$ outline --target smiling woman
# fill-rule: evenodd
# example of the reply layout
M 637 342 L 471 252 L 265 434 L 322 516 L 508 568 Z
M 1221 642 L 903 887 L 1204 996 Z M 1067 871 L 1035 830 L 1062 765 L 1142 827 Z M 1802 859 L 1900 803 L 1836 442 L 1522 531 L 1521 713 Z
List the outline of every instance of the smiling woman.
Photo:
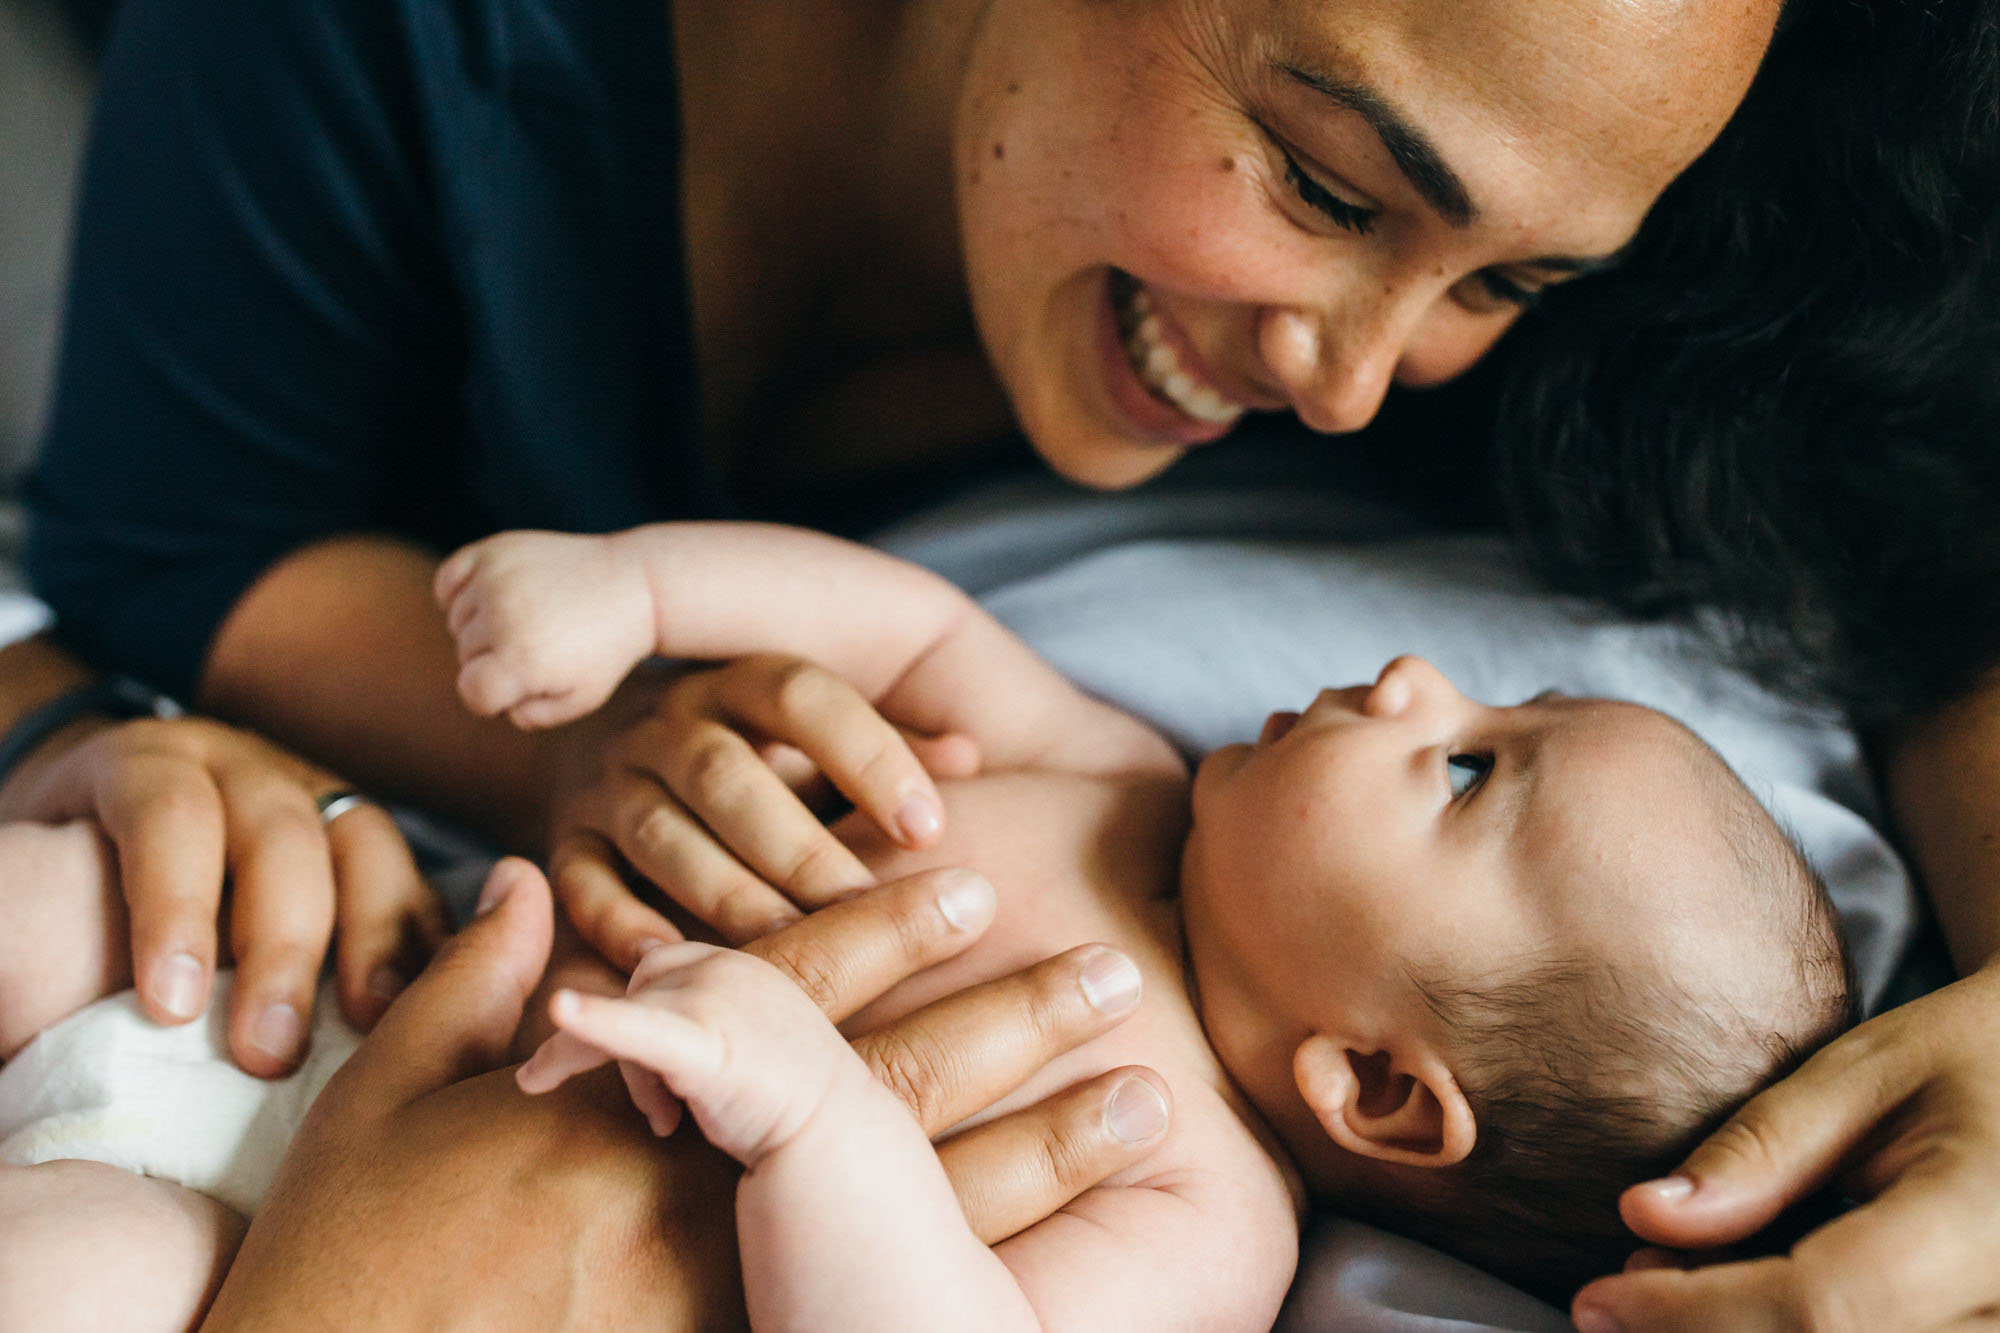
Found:
M 604 5 L 593 0 L 127 0 L 109 50 L 81 203 L 65 348 L 45 455 L 32 483 L 31 571 L 72 649 L 262 732 L 274 745 L 195 720 L 61 729 L 0 790 L 0 811 L 110 822 L 134 903 L 136 979 L 157 1010 L 168 978 L 212 977 L 224 859 L 266 883 L 317 883 L 312 909 L 236 922 L 240 957 L 235 1033 L 282 1005 L 303 1016 L 335 919 L 355 1000 L 400 933 L 310 816 L 312 797 L 346 783 L 422 801 L 547 857 L 565 911 L 620 966 L 635 962 L 624 885 L 672 875 L 681 846 L 662 751 L 686 740 L 654 679 L 636 677 L 601 715 L 556 735 L 524 737 L 464 715 L 429 594 L 439 552 L 508 526 L 604 531 L 664 518 L 764 514 L 853 529 L 1026 443 L 1063 476 L 1104 489 L 1133 485 L 1265 411 L 1329 434 L 1361 429 L 1391 391 L 1458 377 L 1520 324 L 1522 373 L 1499 458 L 1526 534 L 1565 577 L 1653 609 L 1723 599 L 1766 662 L 1880 721 L 1896 810 L 1968 972 L 2000 950 L 2000 857 L 1985 840 L 2000 731 L 1993 467 L 2000 0 L 1870 0 L 1782 9 L 1778 0 L 915 0 Z M 1923 1142 L 1963 1146 L 1953 1168 L 1856 1213 L 1833 1262 L 1690 1281 L 1674 1307 L 1643 1274 L 1610 1289 L 1622 1317 L 1699 1323 L 1751 1281 L 1773 1306 L 1907 1311 L 1906 1283 L 1940 1322 L 1996 1301 L 1988 1218 L 1951 1211 L 2000 1176 L 2000 1113 L 1981 1059 L 2000 971 L 1966 981 L 1879 1040 L 1830 1047 L 1841 1081 L 1801 1073 L 1732 1140 L 1784 1150 L 1737 1175 L 1698 1156 L 1701 1190 L 1643 1196 L 1630 1218 L 1647 1238 L 1701 1247 L 1735 1240 L 1812 1186 L 1886 1113 L 1850 1088 L 1941 1107 Z M 770 839 L 775 889 L 808 906 L 849 888 L 806 827 Z M 46 644 L 10 658 L 3 712 L 31 712 L 80 670 Z M 1968 1235 L 1962 1255 L 1914 1257 L 1908 1235 Z M 1910 1159 L 1888 1145 L 1873 1185 L 1896 1180 Z M 1895 1225 L 1912 1199 L 1938 1213 L 1925 1229 Z

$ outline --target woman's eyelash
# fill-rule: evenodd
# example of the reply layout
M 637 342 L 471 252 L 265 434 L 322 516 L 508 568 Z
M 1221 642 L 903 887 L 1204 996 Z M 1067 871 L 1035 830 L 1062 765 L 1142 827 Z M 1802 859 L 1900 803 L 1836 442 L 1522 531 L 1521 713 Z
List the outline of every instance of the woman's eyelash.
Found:
M 1483 271 L 1477 276 L 1490 295 L 1496 299 L 1525 308 L 1535 305 L 1541 295 L 1538 290 L 1527 288 L 1491 271 Z
M 1278 151 L 1284 162 L 1285 178 L 1303 202 L 1341 227 L 1362 236 L 1369 234 L 1377 212 L 1349 204 L 1320 185 L 1304 172 L 1294 157 L 1280 145 Z
M 1481 784 L 1493 769 L 1493 758 L 1490 754 L 1460 753 L 1448 756 L 1446 763 L 1447 780 L 1454 798 L 1463 796 Z

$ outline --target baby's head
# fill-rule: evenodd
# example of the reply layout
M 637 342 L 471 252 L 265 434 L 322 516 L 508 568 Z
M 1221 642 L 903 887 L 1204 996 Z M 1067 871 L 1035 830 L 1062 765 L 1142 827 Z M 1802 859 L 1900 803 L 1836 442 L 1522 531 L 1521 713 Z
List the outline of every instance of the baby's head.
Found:
M 1825 888 L 1793 844 L 1718 756 L 1678 722 L 1638 705 L 1548 695 L 1505 709 L 1470 702 L 1427 662 L 1400 657 L 1372 685 L 1323 692 L 1302 715 L 1274 714 L 1257 742 L 1212 753 L 1196 773 L 1193 828 L 1183 862 L 1182 911 L 1202 1018 L 1225 1065 L 1293 1151 L 1314 1191 L 1338 1208 L 1425 1238 L 1549 1296 L 1618 1266 L 1635 1243 L 1616 1215 L 1620 1190 L 1664 1171 L 1738 1104 L 1853 1020 L 1851 970 Z

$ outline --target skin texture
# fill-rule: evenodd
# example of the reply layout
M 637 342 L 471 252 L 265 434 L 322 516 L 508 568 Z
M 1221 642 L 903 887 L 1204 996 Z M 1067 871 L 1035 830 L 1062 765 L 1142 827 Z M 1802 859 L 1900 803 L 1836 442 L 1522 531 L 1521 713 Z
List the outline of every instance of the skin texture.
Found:
M 448 945 L 314 1104 L 203 1328 L 213 1330 L 467 1327 L 529 1330 L 647 1326 L 709 1330 L 743 1325 L 733 1229 L 715 1222 L 727 1216 L 737 1168 L 691 1134 L 656 1140 L 611 1071 L 576 1080 L 551 1095 L 529 1098 L 516 1088 L 510 1052 L 547 1034 L 545 1023 L 520 1027 L 549 958 L 555 922 L 547 882 L 525 862 L 505 861 L 489 881 L 481 916 Z M 926 1133 L 934 1134 L 995 1100 L 1052 1056 L 1118 1021 L 1089 1009 L 1078 983 L 1081 959 L 1069 955 L 930 1007 L 855 1044 L 876 1077 L 902 1092 Z M 1087 1082 L 1039 1106 L 957 1136 L 943 1158 L 948 1175 L 968 1175 L 982 1187 L 959 1195 L 975 1232 L 991 1244 L 1090 1186 L 1103 1159 L 1139 1160 L 1157 1139 L 1117 1145 L 1106 1128 L 1106 1106 L 1128 1078 L 1153 1076 L 1126 1068 Z M 830 1017 L 843 1017 L 901 978 L 967 946 L 991 918 L 990 906 L 961 930 L 937 909 L 955 874 L 933 871 L 831 908 L 751 947 L 794 979 Z M 548 983 L 616 993 L 623 985 L 590 961 L 550 972 Z M 1054 1146 L 1055 1154 L 1023 1173 L 1017 1135 Z M 988 1164 L 996 1147 L 1014 1167 L 1011 1177 Z M 974 1048 L 978 1064 L 942 1057 Z M 494 1225 L 494 1219 L 533 1219 L 532 1225 Z M 981 1022 L 1001 1010 L 1011 1022 Z
M 1602 247 L 1630 232 L 1574 196 L 1578 182 L 1604 182 L 1629 213 L 1629 190 L 1613 178 L 1637 148 L 1711 136 L 1762 49 L 1773 4 L 1322 4 L 1299 42 L 1366 63 L 1403 104 L 1422 109 L 1492 225 L 1445 232 L 1398 192 L 1344 114 L 1284 128 L 1288 139 L 1386 214 L 1362 242 L 1304 214 L 1245 116 L 1256 71 L 1234 67 L 1259 6 L 1155 0 L 965 2 L 894 9 L 872 49 L 824 20 L 794 50 L 862 55 L 828 86 L 780 68 L 773 77 L 806 91 L 752 129 L 823 169 L 761 199 L 726 195 L 690 233 L 699 307 L 766 313 L 732 325 L 745 396 L 776 386 L 803 329 L 883 333 L 861 317 L 844 326 L 772 311 L 853 309 L 855 293 L 906 292 L 922 318 L 887 331 L 896 356 L 857 382 L 870 391 L 819 394 L 833 441 L 897 436 L 907 461 L 932 466 L 965 443 L 938 421 L 973 402 L 990 426 L 1002 401 L 960 341 L 974 328 L 952 296 L 962 270 L 997 379 L 1039 451 L 1068 476 L 1119 485 L 1159 470 L 1180 450 L 1128 432 L 1080 366 L 1096 275 L 1114 263 L 1152 284 L 1221 388 L 1264 393 L 1325 428 L 1353 423 L 1388 378 L 1424 384 L 1470 362 L 1506 321 L 1451 297 L 1475 266 L 1515 265 L 1552 245 Z M 1995 1085 L 1977 1053 L 1989 1046 L 1994 987 L 1979 976 L 1910 1007 L 1909 1027 L 1872 1027 L 1827 1052 L 1854 1075 L 1844 1082 L 1793 1080 L 1753 1105 L 1721 1141 L 1765 1145 L 1702 1160 L 1714 1180 L 1688 1201 L 1635 1204 L 1634 1223 L 1649 1240 L 1692 1245 L 1734 1240 L 1830 1169 L 1828 1145 L 1858 1142 L 1881 1118 L 1881 1088 L 1926 1107 L 1876 1152 L 1885 1172 L 1929 1154 L 1902 1197 L 1926 1203 L 1963 1248 L 1941 1252 L 1878 1206 L 1853 1215 L 1874 1232 L 1841 1262 L 1758 1271 L 1756 1297 L 1774 1327 L 1803 1313 L 1890 1309 L 1936 1326 L 2000 1297 L 1983 1257 L 2000 1241 L 1988 1208 L 2000 1111 L 1968 1090 Z M 429 558 L 390 542 L 359 539 L 304 551 L 273 570 L 238 606 L 213 645 L 201 699 L 381 793 L 415 793 L 526 845 L 551 808 L 539 781 L 549 749 L 468 719 L 451 703 L 452 660 L 428 607 Z M 1992 686 L 1972 702 L 1980 724 L 1948 744 L 1898 741 L 1891 798 L 1965 967 L 1991 955 L 2000 859 L 1981 800 L 2000 739 Z M 143 812 L 119 847 L 132 892 L 182 903 L 213 900 L 214 872 L 188 849 L 222 843 L 232 811 L 214 804 L 214 769 L 201 761 L 141 769 L 117 747 L 73 760 L 91 776 L 85 813 Z M 1740 1272 L 1723 1266 L 1691 1279 L 1640 1274 L 1594 1293 L 1630 1327 L 1718 1326 L 1746 1308 Z M 702 236 L 739 232 L 763 244 L 781 218 L 810 217 L 825 250 L 793 240 L 767 271 L 702 248 Z M 29 702 L 77 666 L 39 646 L 0 670 L 0 693 Z M 852 106 L 869 130 L 836 152 L 806 133 L 831 105 Z M 21 818 L 67 817 L 22 774 L 0 789 L 0 809 Z M 1445 89 L 1474 72 L 1507 95 L 1454 109 Z M 330 874 L 329 852 L 294 844 L 281 860 L 309 877 Z M 721 23 L 730 9 L 784 26 L 782 6 L 680 6 Z M 745 292 L 715 275 L 781 272 L 781 256 L 793 278 Z M 1081 108 L 1118 112 L 1105 135 L 1080 143 Z M 1678 167 L 1636 152 L 1632 169 L 1661 183 Z M 883 401 L 923 401 L 918 420 L 882 420 Z M 826 252 L 858 261 L 845 283 L 825 283 Z M 1473 174 L 1505 166 L 1504 209 Z M 578 821 L 576 844 L 608 844 L 614 830 Z M 771 159 L 692 142 L 720 163 Z M 888 143 L 878 159 L 854 161 L 853 143 Z M 716 82 L 761 91 L 712 62 Z M 1961 1282 L 1932 1281 L 1942 1253 Z M 961 258 L 950 199 L 967 220 Z M 706 350 L 718 322 L 697 311 Z M 803 287 L 819 304 L 786 304 Z M 1171 171 L 1159 186 L 1138 167 Z M 1670 1282 L 1678 1303 L 1652 1300 Z
M 1604 256 L 1621 248 L 1662 189 L 1711 141 L 1747 87 L 1775 20 L 1775 5 L 1398 2 L 1270 5 L 1251 1 L 1084 4 L 1068 0 L 992 0 L 973 32 L 956 110 L 953 161 L 967 276 L 982 340 L 1026 433 L 1055 470 L 1097 486 L 1126 486 L 1167 466 L 1182 447 L 1146 436 L 1108 400 L 1096 350 L 1107 265 L 1144 280 L 1222 395 L 1253 408 L 1290 409 L 1316 431 L 1354 431 L 1371 419 L 1389 384 L 1434 385 L 1467 369 L 1519 314 L 1483 289 L 1476 275 L 1496 271 L 1530 288 L 1560 276 L 1532 262 L 1546 256 Z M 1279 61 L 1373 86 L 1427 134 L 1462 180 L 1478 217 L 1455 227 L 1419 198 L 1359 116 L 1274 70 Z M 1286 177 L 1273 135 L 1319 168 L 1310 174 L 1339 197 L 1380 211 L 1365 237 L 1340 228 L 1305 205 Z

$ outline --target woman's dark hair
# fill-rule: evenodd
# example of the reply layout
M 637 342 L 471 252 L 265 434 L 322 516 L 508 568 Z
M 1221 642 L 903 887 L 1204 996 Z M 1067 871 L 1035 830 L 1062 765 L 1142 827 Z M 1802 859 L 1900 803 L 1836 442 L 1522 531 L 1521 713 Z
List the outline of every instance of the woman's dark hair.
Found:
M 1517 332 L 1516 372 L 1503 402 L 1497 474 L 1512 519 L 1543 569 L 1564 587 L 1608 598 L 1628 612 L 1659 616 L 1719 604 L 1745 663 L 1779 688 L 1839 704 L 1862 726 L 1893 726 L 1958 697 L 2000 663 L 2000 19 L 2000 0 L 1792 0 L 1749 97 L 1717 142 L 1662 198 L 1620 268 L 1557 293 Z

